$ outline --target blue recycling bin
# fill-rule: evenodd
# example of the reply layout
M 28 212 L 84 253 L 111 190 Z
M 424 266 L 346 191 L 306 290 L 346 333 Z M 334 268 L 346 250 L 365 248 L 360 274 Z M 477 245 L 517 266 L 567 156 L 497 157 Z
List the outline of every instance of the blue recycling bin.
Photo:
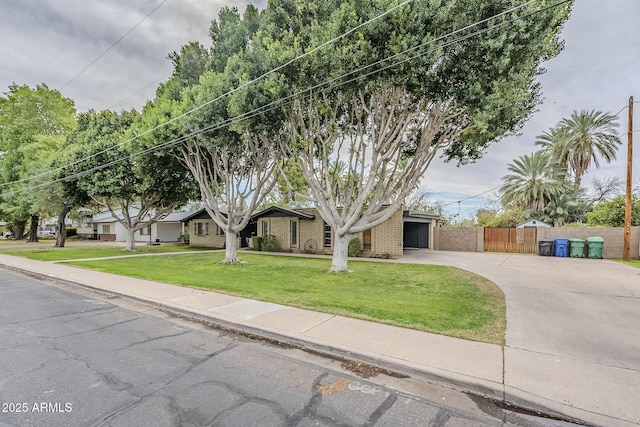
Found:
M 569 240 L 567 239 L 555 239 L 554 242 L 554 256 L 559 257 L 568 257 L 569 255 Z

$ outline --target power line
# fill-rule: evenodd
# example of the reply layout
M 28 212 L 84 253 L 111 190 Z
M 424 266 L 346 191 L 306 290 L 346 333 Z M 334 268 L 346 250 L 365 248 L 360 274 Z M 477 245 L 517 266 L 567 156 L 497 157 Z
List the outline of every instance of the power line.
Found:
M 171 76 L 172 73 L 168 73 L 159 78 L 140 89 L 134 93 L 124 98 L 108 107 L 107 109 L 110 110 L 117 105 L 125 101 L 142 92 L 157 83 L 161 81 L 170 76 Z
M 243 114 L 195 131 L 191 133 L 146 149 L 140 152 L 134 153 L 100 166 L 62 178 L 27 188 L 29 189 L 38 188 L 68 179 L 81 176 L 92 171 L 103 169 L 133 156 L 144 154 L 164 147 L 175 144 L 202 133 L 228 126 L 234 120 L 249 118 L 288 104 L 293 101 L 291 99 L 298 95 L 306 93 L 347 76 L 351 75 L 416 49 L 459 33 L 462 30 L 457 30 L 444 36 L 397 54 L 350 72 L 294 94 Z M 282 65 L 243 85 L 238 87 L 215 99 L 207 102 L 185 113 L 141 134 L 92 155 L 58 168 L 50 170 L 45 173 L 24 179 L 3 184 L 9 185 L 34 179 L 69 167 L 90 159 L 138 138 L 189 114 L 204 106 L 238 90 L 242 87 L 282 68 Z M 443 43 L 440 47 L 448 46 L 453 44 L 498 28 L 567 2 L 570 0 L 564 0 L 555 4 L 489 28 L 477 31 L 449 42 Z M 338 85 L 331 86 L 323 90 L 337 87 L 368 76 L 424 55 L 428 52 L 424 52 L 387 66 L 342 82 Z M 537 0 L 533 0 L 527 3 L 465 27 L 467 29 L 528 5 Z M 346 33 L 333 39 L 335 41 L 356 30 L 352 29 Z M 388 11 L 368 21 L 369 23 L 389 13 Z M 287 104 L 282 104 L 283 100 L 291 100 Z M 309 53 L 299 56 L 299 58 L 305 57 Z M 399 7 L 409 2 L 407 1 L 395 8 Z M 478 196 L 471 196 L 465 200 Z M 492 189 L 480 194 L 494 190 Z M 14 192 L 27 190 L 23 189 Z M 360 24 L 357 28 L 365 24 Z
M 250 118 L 270 110 L 287 105 L 294 100 L 282 105 L 283 100 L 294 98 L 299 95 L 340 79 L 341 78 L 371 67 L 371 64 L 359 69 L 322 83 L 289 96 L 235 117 L 230 118 L 221 123 L 214 124 L 173 140 L 165 142 L 153 147 L 148 148 L 140 152 L 134 153 L 100 166 L 94 167 L 88 172 L 103 169 L 131 157 L 151 152 L 164 147 L 176 144 L 196 135 L 225 127 L 235 120 Z M 496 26 L 473 33 L 443 44 L 439 47 L 447 46 L 467 39 L 500 27 L 548 9 L 548 7 L 539 10 L 511 20 Z M 425 55 L 427 51 L 404 60 L 342 82 L 338 85 L 330 86 L 324 90 L 328 90 L 387 69 L 391 67 Z M 62 167 L 49 171 L 41 176 L 69 167 L 118 147 L 136 138 L 134 138 L 108 148 L 98 153 Z M 87 171 L 84 171 L 73 175 L 29 188 L 36 188 L 44 186 L 67 179 L 84 175 Z M 394 58 L 409 51 L 415 50 L 415 48 L 410 48 L 405 51 L 379 61 L 373 64 L 379 64 L 391 58 Z M 512 11 L 529 4 L 533 2 L 510 9 Z M 565 0 L 549 7 L 554 7 L 569 0 Z M 485 22 L 492 18 L 488 18 L 475 24 Z M 494 17 L 500 16 L 507 12 L 502 12 Z M 449 35 L 438 38 L 437 40 L 441 40 Z M 449 34 L 454 34 L 460 32 L 457 30 Z M 419 46 L 424 46 L 431 43 L 426 43 Z M 157 127 L 158 128 L 168 123 L 168 122 Z M 473 26 L 471 25 L 464 28 L 469 28 Z M 27 181 L 26 180 L 16 181 L 17 182 Z
M 295 62 L 308 56 L 322 48 L 336 42 L 359 29 L 389 14 L 399 8 L 409 3 L 413 2 L 413 0 L 405 0 L 405 1 L 370 19 L 362 23 L 342 34 L 328 41 L 323 43 L 309 51 L 305 52 L 290 60 L 237 87 L 182 114 L 137 135 L 98 153 L 62 167 L 48 171 L 42 174 L 36 175 L 25 179 L 3 184 L 1 185 L 10 185 L 43 176 L 92 158 L 130 142 L 168 125 L 193 113 L 200 109 L 236 92 L 243 88 L 255 83 Z
M 467 200 L 478 197 L 485 194 L 490 192 L 496 190 L 502 186 L 503 185 L 499 185 L 497 186 L 492 188 L 481 193 L 471 196 L 455 201 L 443 204 L 440 206 L 447 206 L 453 204 L 460 203 Z
M 617 113 L 613 115 L 614 117 L 618 116 L 621 112 L 628 108 L 628 105 L 626 105 L 620 109 Z
M 312 91 L 330 83 L 335 82 L 343 78 L 360 72 L 389 60 L 445 39 L 462 31 L 484 23 L 529 5 L 540 0 L 531 0 L 531 1 L 477 22 L 439 37 L 378 61 L 298 92 L 244 114 L 228 120 L 222 123 L 230 122 L 235 119 L 242 118 L 247 114 L 263 110 L 264 112 L 271 111 L 271 106 L 280 106 L 288 104 L 278 104 L 281 102 Z M 87 160 L 123 145 L 162 127 L 191 113 L 196 111 L 202 107 L 233 93 L 252 82 L 248 82 L 238 87 L 183 114 L 131 138 L 97 153 L 67 165 L 31 177 L 0 185 L 1 186 L 22 182 L 41 177 Z M 545 10 L 550 7 L 547 7 L 489 28 L 483 29 L 443 44 L 439 47 L 444 47 L 501 27 Z M 409 61 L 424 55 L 419 54 L 401 61 L 356 77 L 350 80 L 342 81 L 343 85 Z M 284 66 L 280 66 L 253 80 L 254 82 Z M 379 16 L 359 25 L 358 28 L 390 12 L 388 11 Z M 204 131 L 210 130 L 214 127 L 219 130 L 218 124 L 214 124 L 201 130 Z M 336 40 L 355 30 L 353 29 L 332 40 Z M 564 0 L 552 6 L 554 7 L 570 0 Z M 406 2 L 395 7 L 397 8 L 409 2 Z M 246 117 L 253 117 L 258 114 L 252 114 Z M 302 59 L 307 54 L 297 57 Z M 286 64 L 293 63 L 293 59 Z M 329 42 L 325 42 L 322 46 Z M 331 86 L 334 88 L 339 86 Z
M 61 90 L 71 83 L 106 54 L 118 44 L 139 26 L 143 22 L 163 5 L 165 4 L 167 0 L 163 0 L 162 2 L 151 11 L 141 20 L 137 23 L 115 42 L 108 48 L 99 55 L 79 72 L 63 85 L 60 89 Z

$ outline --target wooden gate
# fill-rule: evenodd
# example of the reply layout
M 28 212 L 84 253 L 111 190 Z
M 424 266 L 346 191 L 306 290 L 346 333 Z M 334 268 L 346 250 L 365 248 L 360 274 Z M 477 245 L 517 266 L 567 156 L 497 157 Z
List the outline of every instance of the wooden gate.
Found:
M 534 227 L 528 227 L 526 228 L 484 228 L 484 250 L 488 252 L 503 252 L 512 253 L 537 254 L 537 229 Z

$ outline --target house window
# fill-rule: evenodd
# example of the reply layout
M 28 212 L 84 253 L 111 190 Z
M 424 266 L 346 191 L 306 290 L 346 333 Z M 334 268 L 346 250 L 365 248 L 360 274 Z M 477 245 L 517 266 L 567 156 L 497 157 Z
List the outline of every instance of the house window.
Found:
M 102 234 L 111 234 L 110 228 L 110 224 L 102 224 Z
M 269 235 L 269 224 L 267 220 L 263 220 L 262 223 L 262 236 L 266 236 Z
M 142 228 L 140 231 L 140 235 L 147 236 L 149 236 L 151 233 L 151 226 L 149 226 Z
M 218 226 L 216 224 L 216 235 L 219 236 L 224 236 L 225 234 L 224 230 Z
M 324 247 L 326 248 L 330 248 L 332 244 L 331 227 L 325 221 L 324 226 Z
M 293 247 L 297 247 L 298 243 L 298 235 L 297 237 L 298 232 L 297 221 L 291 219 L 290 224 L 290 246 Z
M 209 234 L 208 225 L 208 223 L 202 222 L 196 222 L 194 228 L 195 235 L 200 236 L 204 236 Z

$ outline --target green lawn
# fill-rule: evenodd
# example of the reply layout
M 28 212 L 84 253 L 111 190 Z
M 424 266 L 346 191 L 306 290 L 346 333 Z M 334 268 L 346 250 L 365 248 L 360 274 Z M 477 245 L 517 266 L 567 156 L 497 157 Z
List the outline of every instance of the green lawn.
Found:
M 135 252 L 126 252 L 123 247 L 110 246 L 106 247 L 96 243 L 96 245 L 76 246 L 69 245 L 62 248 L 54 248 L 55 240 L 50 242 L 44 241 L 32 245 L 40 245 L 36 247 L 12 247 L 12 245 L 6 244 L 0 245 L 0 254 L 21 256 L 31 259 L 45 261 L 55 261 L 94 258 L 158 253 L 175 252 L 188 252 L 206 250 L 213 248 L 192 247 L 182 244 L 164 244 L 156 246 L 137 243 Z
M 212 252 L 204 254 L 187 254 L 146 257 L 135 257 L 94 261 L 72 261 L 74 265 L 117 274 L 206 289 L 254 299 L 406 327 L 472 340 L 503 344 L 506 321 L 504 294 L 494 283 L 472 273 L 446 266 L 403 264 L 366 261 L 349 261 L 354 273 L 328 274 L 330 259 L 324 259 L 252 254 L 240 254 L 246 264 L 228 265 L 218 264 L 225 254 Z

